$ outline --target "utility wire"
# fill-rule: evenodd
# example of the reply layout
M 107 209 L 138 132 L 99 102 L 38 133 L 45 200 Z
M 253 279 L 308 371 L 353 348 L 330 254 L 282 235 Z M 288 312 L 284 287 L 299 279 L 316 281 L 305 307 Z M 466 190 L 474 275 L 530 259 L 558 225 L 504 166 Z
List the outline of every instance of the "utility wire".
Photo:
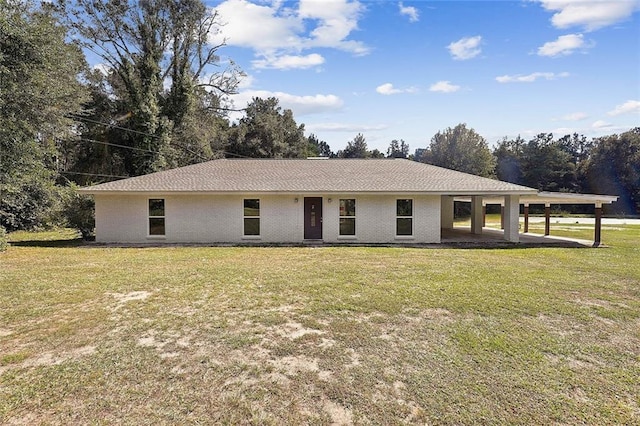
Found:
M 89 173 L 79 172 L 63 171 L 58 172 L 61 174 L 70 174 L 88 176 L 102 177 L 119 178 L 128 178 L 132 176 L 121 176 L 115 175 L 99 174 Z
M 145 149 L 127 146 L 125 145 L 117 144 L 108 142 L 85 138 L 79 138 L 79 140 L 93 143 L 106 145 L 120 148 L 129 149 L 133 150 L 138 151 L 153 153 L 157 153 L 158 152 L 146 149 Z
M 71 115 L 70 118 L 75 119 L 81 121 L 102 125 L 109 127 L 134 133 L 155 138 L 159 136 L 148 133 L 128 128 L 123 127 L 110 123 L 101 122 L 96 120 L 88 119 L 88 118 L 76 115 Z
M 70 118 L 105 126 L 115 128 L 121 130 L 156 138 L 159 136 L 119 126 L 112 124 L 90 119 L 75 115 L 71 115 Z M 84 138 L 80 138 L 80 140 L 112 146 L 120 148 L 146 152 L 157 154 L 161 152 L 141 148 L 131 147 L 124 145 L 116 144 Z M 245 158 L 249 159 L 255 157 L 251 157 L 222 150 L 217 150 L 216 152 L 224 154 L 226 156 L 230 156 L 240 158 Z M 203 160 L 209 160 L 209 158 L 203 156 L 175 142 L 174 144 Z

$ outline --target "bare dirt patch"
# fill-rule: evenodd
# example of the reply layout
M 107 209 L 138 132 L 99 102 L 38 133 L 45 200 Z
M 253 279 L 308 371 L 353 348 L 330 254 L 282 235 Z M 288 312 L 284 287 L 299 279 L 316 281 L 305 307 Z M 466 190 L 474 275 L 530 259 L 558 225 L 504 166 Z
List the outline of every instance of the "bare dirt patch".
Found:
M 106 293 L 106 294 L 115 298 L 118 304 L 112 309 L 115 311 L 125 306 L 128 302 L 144 300 L 148 298 L 152 294 L 147 291 L 134 291 L 125 294 L 121 293 Z
M 35 367 L 57 365 L 86 356 L 94 354 L 96 350 L 96 346 L 85 346 L 64 352 L 45 352 L 36 356 L 30 357 L 20 363 L 12 364 L 6 366 L 0 367 L 0 375 L 5 371 L 11 369 L 15 369 Z
M 351 410 L 336 403 L 328 400 L 323 403 L 323 410 L 328 413 L 331 418 L 332 423 L 331 424 L 335 426 L 344 425 L 349 425 L 353 424 L 353 418 Z
M 270 365 L 271 364 L 279 370 L 282 371 L 288 375 L 293 376 L 300 372 L 319 372 L 318 359 L 304 356 L 288 356 L 273 360 L 269 360 Z
M 277 328 L 276 327 L 276 332 L 285 337 L 292 339 L 296 339 L 304 336 L 310 334 L 324 334 L 325 332 L 320 330 L 309 328 L 305 328 L 302 324 L 295 322 L 288 322 L 283 325 Z

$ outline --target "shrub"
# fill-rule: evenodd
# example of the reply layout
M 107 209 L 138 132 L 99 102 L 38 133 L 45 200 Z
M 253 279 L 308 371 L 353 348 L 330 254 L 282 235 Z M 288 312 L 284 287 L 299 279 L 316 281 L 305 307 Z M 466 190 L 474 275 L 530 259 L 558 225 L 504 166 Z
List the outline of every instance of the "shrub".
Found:
M 93 236 L 95 225 L 95 220 L 94 216 L 95 204 L 93 199 L 89 196 L 78 194 L 76 184 L 72 184 L 61 191 L 62 205 L 62 214 L 65 221 L 68 226 L 78 229 L 82 233 L 82 238 L 86 240 Z
M 0 252 L 1 252 L 6 250 L 8 246 L 7 235 L 6 231 L 4 227 L 0 226 Z
M 18 230 L 31 230 L 46 225 L 47 219 L 51 214 L 54 207 L 56 195 L 55 187 L 45 178 L 36 176 L 31 179 L 26 177 L 19 179 L 15 182 L 3 185 L 0 189 L 1 194 L 0 201 L 0 225 L 10 232 Z

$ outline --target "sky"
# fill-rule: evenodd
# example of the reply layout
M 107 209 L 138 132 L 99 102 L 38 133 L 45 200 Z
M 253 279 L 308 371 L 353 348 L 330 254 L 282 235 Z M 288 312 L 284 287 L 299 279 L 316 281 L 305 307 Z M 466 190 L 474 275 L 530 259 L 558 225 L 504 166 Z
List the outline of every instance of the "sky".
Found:
M 304 124 L 307 136 L 312 133 L 329 144 L 334 152 L 345 147 L 358 133 L 363 133 L 369 148 L 385 152 L 391 141 L 403 139 L 413 150 L 427 147 L 435 133 L 465 122 L 493 146 L 504 137 L 521 136 L 527 140 L 539 133 L 552 133 L 557 137 L 576 132 L 591 137 L 623 132 L 640 125 L 640 0 L 395 1 L 385 0 L 224 0 L 205 3 L 218 13 L 222 25 L 219 34 L 211 35 L 211 43 L 227 43 L 219 51 L 222 62 L 234 61 L 246 74 L 233 101 L 236 108 L 242 108 L 254 97 L 278 97 L 280 107 L 291 109 L 298 124 Z

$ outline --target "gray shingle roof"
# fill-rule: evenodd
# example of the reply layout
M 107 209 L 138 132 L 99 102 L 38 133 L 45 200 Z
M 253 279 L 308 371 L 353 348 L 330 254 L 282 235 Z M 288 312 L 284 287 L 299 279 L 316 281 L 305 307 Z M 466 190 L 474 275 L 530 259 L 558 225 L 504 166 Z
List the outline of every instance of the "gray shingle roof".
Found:
M 95 194 L 115 192 L 208 192 L 212 193 L 243 192 L 345 193 L 369 192 L 374 193 L 397 192 L 452 194 L 472 194 L 536 193 L 535 189 L 500 181 L 476 176 L 426 164 L 400 159 L 220 159 L 170 170 L 106 183 L 81 189 L 83 193 Z

